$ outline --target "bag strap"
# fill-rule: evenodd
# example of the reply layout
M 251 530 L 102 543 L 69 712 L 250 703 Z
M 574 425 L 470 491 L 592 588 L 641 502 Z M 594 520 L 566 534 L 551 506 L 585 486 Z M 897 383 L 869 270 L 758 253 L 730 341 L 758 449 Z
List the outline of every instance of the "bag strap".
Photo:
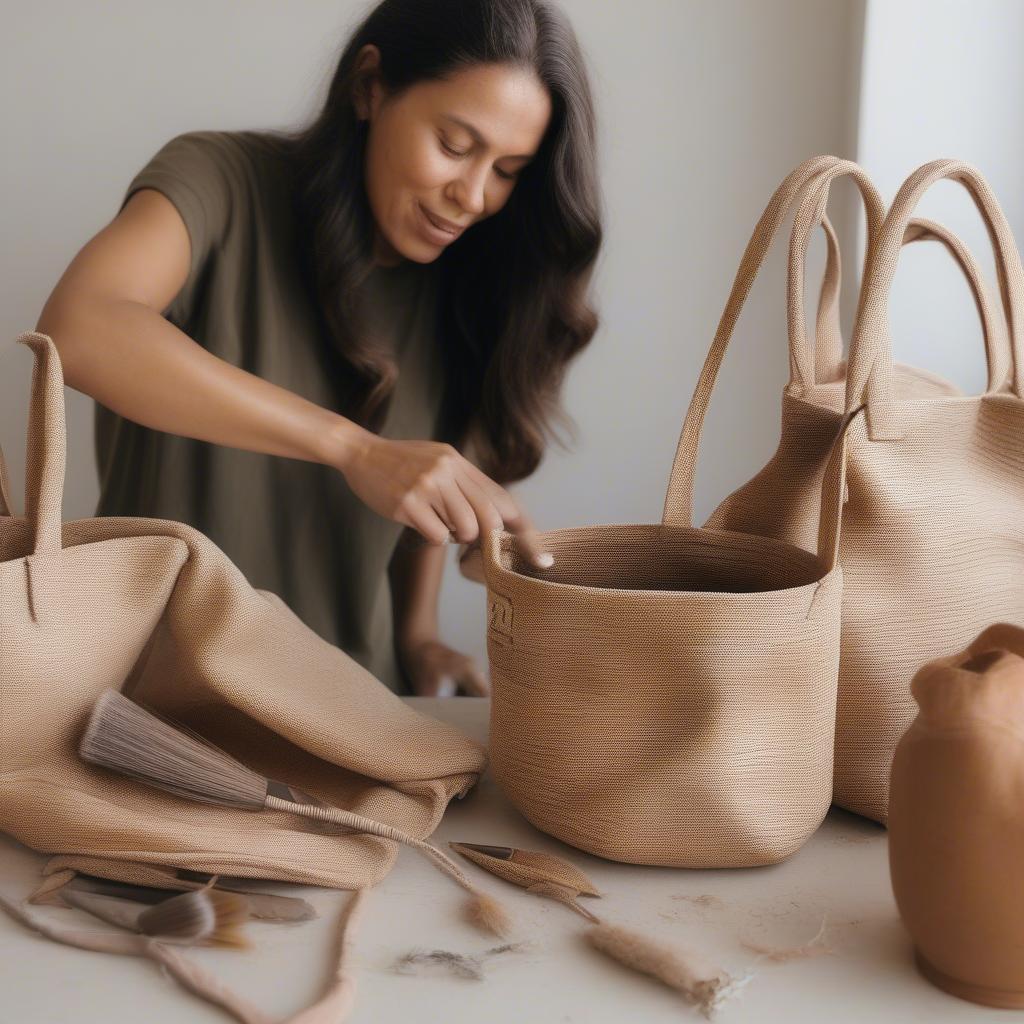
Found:
M 903 239 L 916 204 L 931 185 L 944 178 L 958 182 L 967 189 L 986 226 L 993 247 L 1000 289 L 1009 333 L 1010 387 L 1017 398 L 1024 397 L 1024 267 L 1009 224 L 988 183 L 976 168 L 960 160 L 936 160 L 919 167 L 904 181 L 887 215 L 878 239 L 877 256 L 864 280 L 851 343 L 846 395 L 847 410 L 863 403 L 867 406 L 868 433 L 872 440 L 890 440 L 902 437 L 898 403 L 893 397 L 893 365 L 888 304 Z
M 10 496 L 10 488 L 8 472 L 6 462 L 1 448 L 0 451 L 0 517 L 13 517 L 13 503 Z
M 714 338 L 702 369 L 682 427 L 663 508 L 662 522 L 669 526 L 693 526 L 693 481 L 702 427 L 719 370 L 743 306 L 775 236 L 797 198 L 820 181 L 826 182 L 820 220 L 827 202 L 827 191 L 835 177 L 851 175 L 862 192 L 869 214 L 865 269 L 869 263 L 878 227 L 884 218 L 884 204 L 867 175 L 857 164 L 831 156 L 818 156 L 805 161 L 787 176 L 775 191 L 756 226 L 742 258 Z M 804 331 L 790 331 L 791 385 L 807 388 L 812 380 L 812 362 Z M 807 236 L 790 238 L 790 273 L 793 279 L 801 278 L 810 232 Z M 796 303 L 803 304 L 802 285 L 797 296 L 790 294 L 787 315 L 791 324 Z
M 839 241 L 829 218 L 824 215 L 821 224 L 826 240 L 826 264 L 819 295 L 816 323 L 815 344 L 815 373 L 814 384 L 823 383 L 840 377 L 843 348 L 840 319 L 840 296 L 842 265 Z
M 987 392 L 996 392 L 1002 387 L 1012 364 L 1009 342 L 1003 315 L 996 308 L 982 271 L 972 252 L 957 235 L 941 224 L 924 218 L 913 218 L 904 233 L 903 245 L 926 241 L 940 242 L 957 263 L 968 282 L 982 325 L 988 368 Z M 815 353 L 816 357 L 815 384 L 842 379 L 843 373 L 843 344 L 839 314 L 839 296 L 841 284 L 841 258 L 838 240 L 828 216 L 823 216 L 821 223 L 827 242 L 826 263 L 817 312 Z M 796 311 L 802 318 L 803 309 Z
M 63 378 L 58 352 L 50 336 L 33 331 L 21 333 L 16 340 L 33 350 L 34 359 L 27 432 L 25 487 L 25 516 L 32 523 L 34 531 L 34 555 L 59 551 L 62 545 L 62 499 L 66 458 L 66 433 Z M 0 515 L 13 516 L 13 504 L 10 499 L 6 465 L 0 452 Z
M 837 436 L 833 443 L 823 478 L 818 532 L 817 553 L 822 565 L 823 575 L 831 571 L 839 561 L 841 528 L 846 491 L 846 474 L 848 439 L 851 426 L 864 411 L 860 409 L 844 414 L 840 423 Z
M 848 169 L 830 168 L 808 185 L 802 196 L 790 235 L 789 260 L 787 279 L 787 325 L 791 358 L 791 379 L 788 391 L 801 395 L 809 394 L 818 380 L 824 355 L 817 349 L 814 371 L 808 366 L 802 367 L 795 360 L 805 337 L 804 289 L 807 253 L 813 228 L 823 223 L 832 183 L 836 177 L 847 173 L 853 176 L 864 202 L 869 240 L 876 238 L 884 219 L 885 207 L 880 194 L 864 171 L 855 164 L 850 164 Z M 833 233 L 826 232 L 832 261 L 827 261 L 822 290 L 838 298 L 841 282 L 839 252 Z M 836 348 L 841 353 L 841 338 L 838 322 L 838 302 L 830 317 L 834 326 L 829 330 L 828 357 L 836 359 L 836 372 L 840 366 Z

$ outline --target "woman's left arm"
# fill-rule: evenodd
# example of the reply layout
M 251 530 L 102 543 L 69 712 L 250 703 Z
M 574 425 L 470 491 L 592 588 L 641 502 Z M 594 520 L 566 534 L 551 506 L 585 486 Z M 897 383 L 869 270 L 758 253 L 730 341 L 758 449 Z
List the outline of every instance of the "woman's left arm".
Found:
M 410 531 L 406 531 L 396 548 L 390 566 L 395 628 L 395 646 L 397 655 L 415 695 L 427 696 L 451 695 L 457 686 L 473 696 L 488 696 L 490 691 L 488 680 L 472 658 L 445 645 L 439 640 L 438 617 L 438 600 L 448 546 L 427 543 Z

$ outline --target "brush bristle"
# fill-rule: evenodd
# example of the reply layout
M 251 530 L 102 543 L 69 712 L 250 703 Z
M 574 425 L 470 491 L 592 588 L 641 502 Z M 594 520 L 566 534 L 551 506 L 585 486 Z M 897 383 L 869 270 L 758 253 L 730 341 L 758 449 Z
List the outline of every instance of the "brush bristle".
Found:
M 105 690 L 97 701 L 79 747 L 80 756 L 88 762 L 108 768 L 186 799 L 235 807 L 262 809 L 266 800 L 267 780 L 207 741 L 200 741 L 182 732 L 115 690 Z
M 174 896 L 140 913 L 137 919 L 138 930 L 144 934 L 165 939 L 196 944 L 227 946 L 235 948 L 247 948 L 250 944 L 240 929 L 250 915 L 248 901 L 239 895 L 204 888 Z

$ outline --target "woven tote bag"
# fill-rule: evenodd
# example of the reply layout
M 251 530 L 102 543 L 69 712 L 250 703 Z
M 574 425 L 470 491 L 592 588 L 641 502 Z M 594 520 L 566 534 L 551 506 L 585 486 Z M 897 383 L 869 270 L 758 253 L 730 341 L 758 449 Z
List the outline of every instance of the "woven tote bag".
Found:
M 483 542 L 483 565 L 488 594 L 488 648 L 492 685 L 490 752 L 493 773 L 512 802 L 536 827 L 589 852 L 620 861 L 681 867 L 739 867 L 774 863 L 795 852 L 818 827 L 831 801 L 834 722 L 842 580 L 835 560 L 840 527 L 846 430 L 862 415 L 854 412 L 833 434 L 831 470 L 820 484 L 820 531 L 814 551 L 743 533 L 695 528 L 666 516 L 660 524 L 594 526 L 548 531 L 541 536 L 556 560 L 550 570 L 535 569 L 519 555 L 511 534 L 494 530 Z M 761 239 L 755 258 L 742 263 L 717 335 L 727 340 L 771 239 Z M 695 459 L 692 434 L 683 434 L 675 461 Z
M 991 622 L 1024 623 L 1024 409 L 1020 397 L 1024 283 L 1019 252 L 1000 206 L 979 171 L 959 161 L 944 160 L 925 164 L 906 180 L 882 225 L 877 223 L 877 206 L 868 201 L 869 273 L 862 288 L 848 365 L 836 367 L 836 348 L 822 359 L 827 373 L 812 381 L 806 357 L 783 394 L 781 446 L 768 464 L 711 515 L 707 527 L 747 531 L 801 544 L 817 533 L 817 494 L 832 434 L 846 411 L 865 403 L 868 414 L 850 436 L 849 489 L 840 554 L 845 576 L 842 647 L 837 715 L 835 803 L 884 823 L 887 817 L 889 775 L 894 747 L 916 712 L 909 684 L 920 665 L 966 644 Z M 916 234 L 912 212 L 929 185 L 946 177 L 965 185 L 980 211 L 993 241 L 1005 316 L 995 310 L 972 257 L 955 241 L 982 313 L 988 362 L 988 384 L 984 394 L 971 396 L 927 372 L 894 365 L 888 330 L 887 300 L 902 243 Z M 868 200 L 869 191 L 863 172 L 844 162 L 823 173 L 816 194 L 806 193 L 795 222 L 790 267 L 791 312 L 802 317 L 802 237 L 825 208 L 830 180 L 843 173 L 853 173 Z M 790 338 L 791 352 L 803 346 L 799 326 Z M 688 483 L 680 478 L 676 488 L 683 494 Z M 878 260 L 869 252 L 878 240 Z
M 252 811 L 190 802 L 80 760 L 77 745 L 98 695 L 111 687 L 201 734 L 255 770 L 339 807 L 370 817 L 422 839 L 435 829 L 451 797 L 466 794 L 485 765 L 485 750 L 452 727 L 416 712 L 346 654 L 322 640 L 299 620 L 278 597 L 252 588 L 234 564 L 206 536 L 180 523 L 142 518 L 92 518 L 61 524 L 61 500 L 65 459 L 63 383 L 56 347 L 46 335 L 31 332 L 18 338 L 36 354 L 28 442 L 25 517 L 13 517 L 5 479 L 0 514 L 0 829 L 37 851 L 53 853 L 45 873 L 77 870 L 131 882 L 168 868 L 358 889 L 376 884 L 394 864 L 397 842 L 361 833 L 325 834 L 303 818 L 276 810 Z

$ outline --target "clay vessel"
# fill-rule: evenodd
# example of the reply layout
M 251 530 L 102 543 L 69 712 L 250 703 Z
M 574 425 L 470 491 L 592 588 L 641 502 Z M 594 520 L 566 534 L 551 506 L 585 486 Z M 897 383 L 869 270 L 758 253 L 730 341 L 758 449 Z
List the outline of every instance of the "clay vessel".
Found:
M 912 691 L 920 711 L 898 744 L 891 772 L 889 847 L 892 885 L 899 911 L 913 940 L 918 968 L 930 981 L 951 994 L 977 1003 L 1004 1008 L 1024 1008 L 1024 629 L 1002 623 L 985 630 L 964 652 L 926 664 L 913 678 Z

